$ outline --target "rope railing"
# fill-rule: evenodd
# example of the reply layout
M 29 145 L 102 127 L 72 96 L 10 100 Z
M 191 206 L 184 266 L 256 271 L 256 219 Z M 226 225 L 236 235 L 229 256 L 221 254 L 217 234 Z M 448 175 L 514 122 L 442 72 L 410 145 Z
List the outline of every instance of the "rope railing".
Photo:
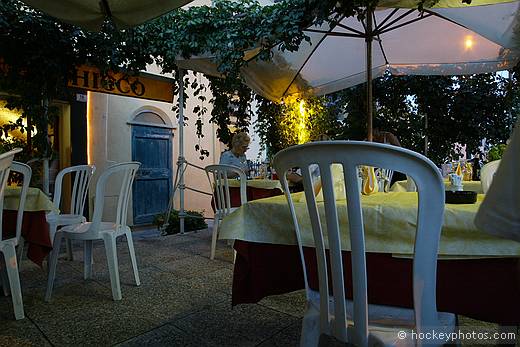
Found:
M 199 170 L 204 171 L 204 168 L 188 162 L 183 158 L 179 158 L 175 175 L 173 190 L 171 196 L 168 206 L 167 210 L 164 215 L 164 223 L 160 229 L 163 234 L 169 225 L 169 217 L 172 211 L 175 207 L 175 199 L 177 191 L 181 188 L 180 181 L 181 175 L 184 175 L 188 167 L 192 167 Z M 202 194 L 212 196 L 213 194 L 206 191 L 201 190 L 184 185 L 183 185 L 182 189 L 193 191 Z M 183 210 L 183 218 L 187 217 L 203 219 L 212 219 L 195 215 L 190 215 Z M 179 217 L 181 217 L 181 213 L 179 213 Z

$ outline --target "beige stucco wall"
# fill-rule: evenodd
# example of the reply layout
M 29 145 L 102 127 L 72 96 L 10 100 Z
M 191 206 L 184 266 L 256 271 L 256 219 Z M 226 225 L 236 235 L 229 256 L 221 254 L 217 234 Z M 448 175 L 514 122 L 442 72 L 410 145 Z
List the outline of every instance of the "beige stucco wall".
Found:
M 152 111 L 160 115 L 167 123 L 173 127 L 173 172 L 176 172 L 179 149 L 178 123 L 175 115 L 171 110 L 172 105 L 168 103 L 90 92 L 88 92 L 88 120 L 89 124 L 88 137 L 88 148 L 89 162 L 96 165 L 97 169 L 94 178 L 94 184 L 101 172 L 107 167 L 118 162 L 131 161 L 131 122 L 137 114 L 145 110 Z M 206 104 L 209 109 L 204 121 L 204 137 L 200 141 L 201 146 L 210 151 L 210 156 L 201 161 L 195 147 L 199 140 L 195 134 L 195 117 L 190 117 L 191 111 L 197 102 L 196 98 L 188 98 L 185 114 L 189 117 L 188 123 L 184 130 L 184 145 L 185 157 L 188 162 L 201 167 L 217 162 L 220 154 L 218 141 L 215 135 L 215 127 L 208 122 L 211 110 L 210 105 Z M 204 210 L 207 217 L 212 217 L 213 213 L 210 204 L 210 197 L 186 189 L 185 198 L 185 209 Z M 192 167 L 188 167 L 185 177 L 186 186 L 210 192 L 205 172 Z M 105 202 L 104 217 L 108 220 L 115 215 L 115 197 L 116 191 L 111 190 L 109 186 L 105 195 Z M 132 208 L 130 204 L 128 223 L 133 224 Z M 94 197 L 95 184 L 91 189 L 91 205 Z M 177 193 L 176 209 L 179 206 Z M 173 103 L 178 103 L 176 98 Z M 153 71 L 152 67 L 149 71 Z

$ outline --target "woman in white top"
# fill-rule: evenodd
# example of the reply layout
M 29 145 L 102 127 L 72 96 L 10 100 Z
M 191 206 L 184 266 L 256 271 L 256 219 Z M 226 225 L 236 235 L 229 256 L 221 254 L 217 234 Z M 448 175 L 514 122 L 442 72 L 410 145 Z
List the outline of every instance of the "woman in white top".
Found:
M 292 172 L 287 174 L 287 180 L 293 184 L 293 191 L 297 192 L 298 191 L 303 191 L 303 178 L 299 169 L 298 168 L 297 172 Z M 321 189 L 321 182 L 319 166 L 314 163 L 311 167 L 311 175 L 315 194 L 316 196 Z M 332 139 L 329 136 L 325 134 L 318 134 L 311 142 L 324 141 L 328 141 Z
M 241 168 L 247 176 L 248 170 L 249 170 L 245 153 L 248 150 L 250 142 L 250 138 L 246 132 L 240 132 L 235 134 L 232 138 L 231 145 L 231 149 L 226 151 L 222 153 L 220 159 L 219 164 L 232 165 Z

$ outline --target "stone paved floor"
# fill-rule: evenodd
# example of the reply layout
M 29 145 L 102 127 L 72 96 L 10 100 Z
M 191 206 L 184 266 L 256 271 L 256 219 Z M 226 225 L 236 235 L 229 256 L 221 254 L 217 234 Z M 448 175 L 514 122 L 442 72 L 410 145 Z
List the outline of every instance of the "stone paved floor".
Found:
M 14 320 L 10 297 L 0 296 L 0 346 L 232 346 L 297 346 L 300 332 L 305 300 L 303 291 L 267 298 L 257 304 L 241 305 L 231 309 L 232 249 L 223 242 L 219 243 L 215 261 L 209 261 L 210 232 L 204 230 L 188 234 L 162 237 L 154 232 L 136 232 L 134 238 L 142 286 L 136 287 L 133 279 L 128 252 L 124 241 L 118 242 L 118 250 L 123 299 L 118 303 L 112 300 L 104 249 L 101 243 L 95 243 L 93 279 L 85 281 L 82 277 L 82 252 L 78 244 L 75 248 L 75 261 L 59 260 L 52 301 L 48 303 L 43 302 L 46 274 L 31 262 L 26 260 L 22 261 L 20 273 L 26 318 L 20 321 Z M 461 317 L 461 325 L 468 327 L 483 324 Z M 489 329 L 496 330 L 496 326 L 488 324 Z

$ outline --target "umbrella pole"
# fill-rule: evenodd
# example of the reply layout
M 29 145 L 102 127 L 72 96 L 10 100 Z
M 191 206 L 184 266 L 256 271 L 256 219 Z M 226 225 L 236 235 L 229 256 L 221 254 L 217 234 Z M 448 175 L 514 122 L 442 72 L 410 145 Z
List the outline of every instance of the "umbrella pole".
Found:
M 184 70 L 180 69 L 179 72 L 179 96 L 178 100 L 179 104 L 179 118 L 178 122 L 179 132 L 179 153 L 177 165 L 181 167 L 178 185 L 179 187 L 179 220 L 180 234 L 184 234 L 185 224 L 185 220 L 186 214 L 184 208 L 184 192 L 185 188 L 184 179 L 184 169 L 186 162 L 184 155 L 184 133 L 183 135 L 184 129 L 184 87 L 183 82 L 184 74 Z
M 366 59 L 367 81 L 366 97 L 367 109 L 367 131 L 368 133 L 367 138 L 369 142 L 373 141 L 373 135 L 372 130 L 373 126 L 372 119 L 373 115 L 372 76 L 372 43 L 373 39 L 372 28 L 373 25 L 372 20 L 372 16 L 373 12 L 372 8 L 367 8 L 366 34 Z
M 426 113 L 425 116 L 425 132 L 424 155 L 427 156 L 428 156 L 428 117 Z

